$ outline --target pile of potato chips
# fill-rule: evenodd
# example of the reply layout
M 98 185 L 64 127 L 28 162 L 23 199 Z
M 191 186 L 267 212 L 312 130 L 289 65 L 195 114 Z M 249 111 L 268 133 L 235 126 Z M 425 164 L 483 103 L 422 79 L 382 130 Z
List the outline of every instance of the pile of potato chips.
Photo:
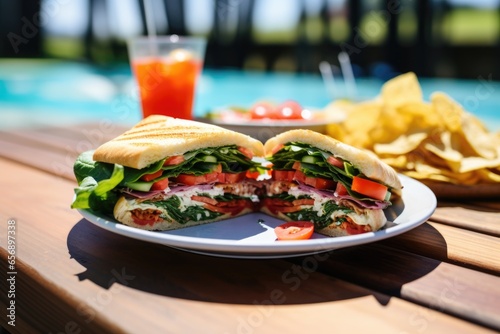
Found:
M 344 121 L 328 125 L 327 134 L 351 145 L 373 151 L 384 161 L 401 173 L 417 179 L 463 185 L 488 184 L 500 182 L 500 133 L 489 132 L 479 119 L 466 111 L 459 104 L 443 93 L 437 92 L 432 95 L 429 102 L 424 101 L 420 85 L 414 73 L 405 73 L 385 83 L 378 98 L 369 101 L 356 103 L 341 101 L 335 101 L 326 108 L 325 113 L 345 113 Z

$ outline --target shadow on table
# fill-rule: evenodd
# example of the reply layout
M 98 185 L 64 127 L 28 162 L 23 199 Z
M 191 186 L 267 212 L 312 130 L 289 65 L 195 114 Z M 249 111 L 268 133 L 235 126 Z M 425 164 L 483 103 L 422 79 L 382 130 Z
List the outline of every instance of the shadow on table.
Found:
M 440 262 L 425 261 L 421 258 L 405 252 L 395 251 L 377 243 L 284 260 L 278 259 L 263 260 L 222 258 L 194 254 L 151 243 L 133 239 L 106 231 L 82 218 L 70 231 L 67 241 L 70 256 L 87 269 L 77 275 L 80 280 L 89 280 L 106 289 L 110 288 L 113 284 L 120 284 L 130 288 L 165 296 L 209 302 L 243 304 L 302 304 L 344 300 L 368 296 L 373 296 L 383 305 L 387 304 L 391 296 L 397 296 L 401 287 L 406 283 L 418 279 L 433 270 Z

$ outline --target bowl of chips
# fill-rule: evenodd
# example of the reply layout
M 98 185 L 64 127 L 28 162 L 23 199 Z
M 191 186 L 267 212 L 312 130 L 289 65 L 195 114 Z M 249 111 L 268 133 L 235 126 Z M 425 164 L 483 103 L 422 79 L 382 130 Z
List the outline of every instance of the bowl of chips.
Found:
M 327 133 L 331 136 L 347 143 L 373 152 L 399 172 L 425 183 L 440 197 L 456 198 L 500 196 L 500 133 L 490 132 L 480 120 L 443 92 L 434 92 L 428 101 L 424 101 L 422 91 L 416 75 L 410 72 L 399 76 L 385 83 L 378 97 L 374 99 L 357 103 L 336 100 L 326 107 L 326 112 L 343 113 L 343 121 L 327 125 Z

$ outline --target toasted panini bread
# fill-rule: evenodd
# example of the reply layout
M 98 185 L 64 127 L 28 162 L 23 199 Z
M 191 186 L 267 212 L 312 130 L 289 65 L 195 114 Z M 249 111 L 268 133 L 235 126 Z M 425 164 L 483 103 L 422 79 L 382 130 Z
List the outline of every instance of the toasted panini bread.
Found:
M 114 163 L 138 169 L 143 168 L 166 157 L 180 155 L 192 150 L 207 147 L 215 147 L 227 145 L 236 145 L 249 149 L 257 156 L 263 156 L 263 144 L 259 141 L 248 136 L 210 124 L 158 115 L 153 115 L 141 121 L 129 130 L 114 139 L 105 143 L 96 149 L 93 157 L 95 161 Z

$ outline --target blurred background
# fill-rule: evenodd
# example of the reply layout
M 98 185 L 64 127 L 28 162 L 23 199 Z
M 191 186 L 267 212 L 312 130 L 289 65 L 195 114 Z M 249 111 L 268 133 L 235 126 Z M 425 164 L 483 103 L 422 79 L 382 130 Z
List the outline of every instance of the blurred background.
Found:
M 413 71 L 420 77 L 465 78 L 477 79 L 479 75 L 497 77 L 500 71 L 500 0 L 250 0 L 151 0 L 154 8 L 156 31 L 161 34 L 198 35 L 207 37 L 208 44 L 205 67 L 211 69 L 240 69 L 302 73 L 319 73 L 318 64 L 325 60 L 338 67 L 337 55 L 341 50 L 350 55 L 356 77 L 370 76 L 386 80 L 402 72 Z M 0 0 L 0 58 L 51 58 L 86 62 L 105 67 L 127 62 L 126 40 L 133 36 L 146 34 L 144 2 L 137 0 Z

